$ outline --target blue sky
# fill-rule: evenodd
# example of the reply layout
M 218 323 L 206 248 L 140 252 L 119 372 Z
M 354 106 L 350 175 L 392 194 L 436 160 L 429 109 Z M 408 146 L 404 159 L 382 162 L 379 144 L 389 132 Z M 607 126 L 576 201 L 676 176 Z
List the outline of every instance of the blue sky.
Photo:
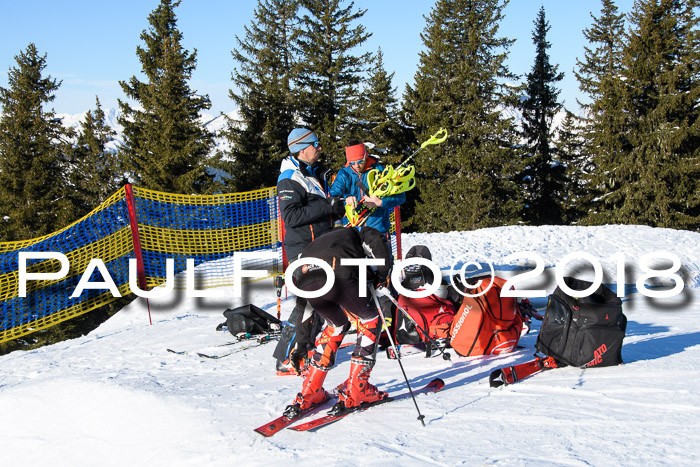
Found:
M 44 73 L 63 81 L 51 106 L 59 113 L 77 113 L 94 108 L 95 96 L 99 97 L 103 108 L 117 108 L 117 98 L 126 99 L 117 82 L 140 74 L 141 68 L 135 53 L 136 47 L 143 44 L 139 36 L 148 26 L 147 15 L 158 6 L 158 0 L 91 1 L 87 0 L 23 0 L 0 0 L 4 19 L 0 34 L 0 86 L 7 87 L 7 71 L 16 65 L 15 56 L 31 42 L 35 43 L 40 53 L 47 53 L 47 66 Z M 184 36 L 183 45 L 189 50 L 197 49 L 198 64 L 190 85 L 200 94 L 209 94 L 214 113 L 231 111 L 235 107 L 227 94 L 232 85 L 230 78 L 234 65 L 230 52 L 235 46 L 235 35 L 243 36 L 243 27 L 250 23 L 257 0 L 184 0 L 177 9 L 178 27 Z M 599 17 L 600 2 L 596 0 L 511 0 L 500 28 L 501 35 L 517 40 L 511 49 L 508 65 L 513 73 L 524 74 L 529 72 L 534 60 L 534 48 L 531 37 L 538 10 L 543 4 L 551 29 L 547 37 L 552 46 L 549 52 L 553 64 L 557 64 L 566 77 L 560 84 L 560 98 L 570 110 L 577 110 L 578 84 L 572 72 L 577 58 L 582 58 L 585 40 L 581 31 L 591 25 L 590 12 Z M 381 47 L 385 57 L 385 67 L 390 72 L 395 72 L 394 82 L 400 98 L 406 84 L 412 84 L 422 46 L 420 35 L 425 26 L 424 15 L 428 15 L 435 2 L 428 0 L 355 0 L 355 7 L 368 10 L 361 22 L 373 35 L 362 47 L 374 52 Z M 621 12 L 629 12 L 634 0 L 616 0 Z

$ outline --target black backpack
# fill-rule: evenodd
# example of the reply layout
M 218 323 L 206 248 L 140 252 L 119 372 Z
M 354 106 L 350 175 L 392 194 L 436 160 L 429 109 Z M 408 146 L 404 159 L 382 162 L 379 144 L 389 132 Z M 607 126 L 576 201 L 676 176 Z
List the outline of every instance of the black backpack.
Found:
M 555 359 L 558 363 L 578 367 L 592 367 L 617 365 L 622 363 L 621 351 L 627 323 L 627 319 L 622 311 L 622 303 L 615 293 L 602 284 L 591 296 L 580 298 L 571 297 L 557 287 L 549 299 L 544 319 L 535 346 L 538 351 Z M 565 284 L 573 290 L 584 290 L 591 286 L 591 282 L 565 277 Z
M 278 331 L 281 325 L 281 321 L 258 307 L 254 305 L 250 304 L 231 309 L 227 309 L 223 314 L 226 319 L 226 323 L 221 323 L 217 328 L 219 331 L 225 325 L 230 333 L 236 336 L 242 333 L 251 334 L 262 334 L 276 330 L 271 325 L 275 324 Z

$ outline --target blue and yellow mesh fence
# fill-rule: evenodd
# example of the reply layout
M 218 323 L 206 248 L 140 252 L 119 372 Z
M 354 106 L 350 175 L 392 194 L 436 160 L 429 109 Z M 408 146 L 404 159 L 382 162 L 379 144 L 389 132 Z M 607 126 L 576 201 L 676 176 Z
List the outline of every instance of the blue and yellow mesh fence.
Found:
M 276 259 L 243 261 L 243 269 L 263 269 L 274 275 L 282 271 L 282 249 L 275 187 L 240 193 L 213 195 L 178 195 L 153 191 L 126 185 L 86 216 L 58 232 L 39 238 L 18 242 L 0 242 L 0 342 L 11 340 L 80 315 L 117 300 L 107 289 L 86 289 L 76 298 L 70 298 L 92 258 L 101 259 L 122 296 L 129 294 L 129 259 L 137 259 L 141 288 L 152 288 L 166 281 L 166 259 L 173 258 L 175 275 L 185 270 L 187 258 L 194 261 L 198 289 L 233 285 L 234 252 L 263 250 L 276 252 Z M 60 252 L 68 258 L 71 270 L 62 279 L 27 281 L 26 297 L 19 297 L 19 252 Z M 60 261 L 53 259 L 27 259 L 27 273 L 56 272 L 60 269 Z M 400 246 L 393 228 L 392 245 L 395 254 L 400 254 Z M 90 276 L 90 282 L 99 282 L 104 279 L 97 270 Z

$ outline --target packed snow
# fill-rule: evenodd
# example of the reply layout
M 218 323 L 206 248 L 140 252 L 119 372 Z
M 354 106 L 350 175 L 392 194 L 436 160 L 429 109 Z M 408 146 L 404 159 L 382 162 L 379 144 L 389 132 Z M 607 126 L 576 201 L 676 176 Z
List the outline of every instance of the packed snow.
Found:
M 228 332 L 215 331 L 225 309 L 250 302 L 276 314 L 276 295 L 271 279 L 247 285 L 244 297 L 188 298 L 179 294 L 150 303 L 151 324 L 142 298 L 133 303 L 87 336 L 31 351 L 19 351 L 0 357 L 0 464 L 32 466 L 158 465 L 402 465 L 699 465 L 700 458 L 700 233 L 638 226 L 544 227 L 507 227 L 441 234 L 403 234 L 403 252 L 417 244 L 427 245 L 445 275 L 479 255 L 479 262 L 491 262 L 499 275 L 512 278 L 543 261 L 544 273 L 516 284 L 518 289 L 555 289 L 556 264 L 571 253 L 584 252 L 601 261 L 604 282 L 614 289 L 621 261 L 624 265 L 626 286 L 623 309 L 629 321 L 622 354 L 624 366 L 584 369 L 566 367 L 544 372 L 510 386 L 490 389 L 487 376 L 494 369 L 532 360 L 539 323 L 520 341 L 521 349 L 507 355 L 463 358 L 452 352 L 452 361 L 413 355 L 402 358 L 409 381 L 416 389 L 438 376 L 447 383 L 443 391 L 416 397 L 427 426 L 421 426 L 410 398 L 371 408 L 309 434 L 285 430 L 267 439 L 252 430 L 278 416 L 301 388 L 301 378 L 275 376 L 274 342 L 242 350 L 222 359 L 202 359 L 195 352 L 224 353 L 241 349 L 246 343 L 217 347 L 234 339 Z M 684 288 L 669 298 L 648 298 L 639 291 L 636 283 L 645 254 L 664 251 L 679 257 Z M 370 381 L 392 394 L 407 388 L 397 362 L 380 353 Z M 325 385 L 328 390 L 346 379 L 352 347 L 341 350 Z M 572 261 L 565 273 L 590 280 L 593 267 Z M 660 277 L 652 291 L 672 289 L 674 281 Z M 282 319 L 288 317 L 294 302 L 289 296 L 282 303 Z M 670 268 L 672 261 L 665 260 L 649 265 L 659 269 Z M 531 299 L 543 313 L 546 297 Z M 180 356 L 167 350 L 191 351 Z

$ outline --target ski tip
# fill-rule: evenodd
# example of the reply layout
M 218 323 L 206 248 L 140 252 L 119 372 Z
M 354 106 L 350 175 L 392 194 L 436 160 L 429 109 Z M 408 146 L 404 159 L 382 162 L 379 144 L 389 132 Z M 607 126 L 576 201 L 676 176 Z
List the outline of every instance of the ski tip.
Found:
M 500 368 L 492 372 L 489 377 L 489 381 L 490 387 L 495 388 L 505 385 L 505 380 L 503 372 Z
M 293 419 L 288 419 L 283 416 L 281 416 L 276 419 L 272 421 L 253 430 L 258 433 L 265 437 L 270 437 L 283 429 L 292 423 Z
M 436 378 L 429 382 L 427 386 L 435 391 L 441 390 L 445 385 L 444 381 L 440 378 Z
M 260 428 L 257 428 L 253 430 L 265 437 L 269 437 L 273 435 L 270 432 Z

